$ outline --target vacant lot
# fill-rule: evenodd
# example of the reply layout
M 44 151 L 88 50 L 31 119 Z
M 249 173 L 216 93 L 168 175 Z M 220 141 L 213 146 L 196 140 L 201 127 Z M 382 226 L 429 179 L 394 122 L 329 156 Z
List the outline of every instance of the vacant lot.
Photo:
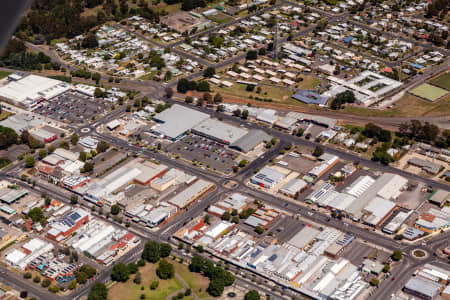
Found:
M 236 97 L 239 99 L 250 99 L 252 98 L 258 100 L 256 97 L 262 99 L 273 100 L 270 102 L 282 102 L 287 100 L 291 97 L 292 93 L 288 88 L 281 87 L 267 86 L 262 85 L 255 87 L 254 91 L 250 92 L 246 90 L 246 85 L 239 84 L 235 83 L 232 87 L 228 88 L 214 86 L 214 90 L 221 93 L 225 99 L 231 97 Z M 257 93 L 259 86 L 261 89 L 259 93 Z
M 430 81 L 433 85 L 437 86 L 450 91 L 450 73 L 446 73 L 448 74 L 444 74 Z
M 394 117 L 402 117 L 425 116 L 431 116 L 429 117 L 448 115 L 450 112 L 450 94 L 448 94 L 441 99 L 435 102 L 424 101 L 423 99 L 408 93 L 406 93 L 402 98 L 397 101 L 392 109 L 386 109 L 382 110 L 351 106 L 346 107 L 341 111 L 347 113 L 365 116 Z
M 447 91 L 441 88 L 425 83 L 409 91 L 412 94 L 427 100 L 431 101 L 435 101 L 440 98 L 447 94 Z

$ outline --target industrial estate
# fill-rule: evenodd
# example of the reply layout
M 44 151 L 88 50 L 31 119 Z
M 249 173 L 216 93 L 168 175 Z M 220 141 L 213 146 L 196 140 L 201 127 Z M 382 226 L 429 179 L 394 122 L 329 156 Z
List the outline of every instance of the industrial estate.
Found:
M 220 1 L 36 0 L 30 5 L 0 58 L 0 299 L 90 300 L 241 299 L 396 300 L 419 299 L 450 299 L 450 58 L 448 1 L 290 1 L 286 0 Z

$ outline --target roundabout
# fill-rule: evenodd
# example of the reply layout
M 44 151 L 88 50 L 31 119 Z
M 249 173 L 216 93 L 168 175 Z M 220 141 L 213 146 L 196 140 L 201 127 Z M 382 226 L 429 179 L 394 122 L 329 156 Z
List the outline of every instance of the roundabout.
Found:
M 84 128 L 83 128 L 79 131 L 84 134 L 91 132 L 90 131 L 92 130 L 90 128 L 86 127 Z
M 415 258 L 420 259 L 425 259 L 429 257 L 429 255 L 426 250 L 420 249 L 415 249 L 411 251 L 411 255 Z

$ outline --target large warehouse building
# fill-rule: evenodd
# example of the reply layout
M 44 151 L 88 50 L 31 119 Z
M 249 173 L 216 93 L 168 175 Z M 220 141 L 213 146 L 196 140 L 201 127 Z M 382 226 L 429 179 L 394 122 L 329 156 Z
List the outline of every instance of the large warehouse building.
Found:
M 189 131 L 197 135 L 202 136 L 229 146 L 242 152 L 248 152 L 265 142 L 270 141 L 272 137 L 261 130 L 248 130 L 228 124 L 224 122 L 210 118 L 209 115 L 177 104 L 156 115 L 153 119 L 160 124 L 155 125 L 152 130 L 155 134 L 173 141 L 179 140 Z
M 45 77 L 34 75 L 29 75 L 21 77 L 14 77 L 9 83 L 4 86 L 0 87 L 0 99 L 4 100 L 15 105 L 24 107 L 27 109 L 33 109 L 42 101 L 54 98 L 70 90 L 72 86 L 65 82 Z
M 208 118 L 203 121 L 192 128 L 192 132 L 198 135 L 204 136 L 211 139 L 228 145 L 234 143 L 247 134 L 248 132 L 247 130 L 234 126 L 228 124 L 217 120 Z
M 184 136 L 185 133 L 190 130 L 196 125 L 205 120 L 209 118 L 209 115 L 177 104 L 174 104 L 173 106 L 156 115 L 153 119 L 161 124 L 156 125 L 153 129 L 153 131 L 160 135 L 166 137 L 171 140 L 177 140 Z

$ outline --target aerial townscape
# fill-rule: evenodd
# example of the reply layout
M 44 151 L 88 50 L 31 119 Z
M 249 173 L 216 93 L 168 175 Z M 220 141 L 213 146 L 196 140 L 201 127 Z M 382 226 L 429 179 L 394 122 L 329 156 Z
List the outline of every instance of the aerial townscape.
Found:
M 215 300 L 232 299 L 255 300 L 313 299 L 322 300 L 450 300 L 450 72 L 450 0 L 32 0 L 0 53 L 0 299 L 57 300 Z

